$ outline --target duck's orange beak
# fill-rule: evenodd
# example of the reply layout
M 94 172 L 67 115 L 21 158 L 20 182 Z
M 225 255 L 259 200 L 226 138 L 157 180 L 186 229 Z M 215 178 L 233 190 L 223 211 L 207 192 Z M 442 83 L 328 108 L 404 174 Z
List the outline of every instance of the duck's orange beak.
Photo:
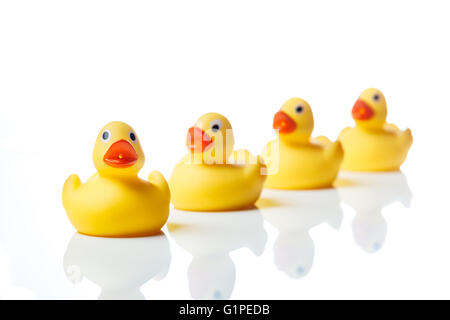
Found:
M 370 119 L 374 115 L 374 111 L 373 110 L 368 104 L 363 101 L 359 99 L 358 99 L 354 105 L 352 111 L 352 117 L 356 120 L 366 120 Z
M 275 114 L 273 122 L 273 127 L 275 130 L 279 130 L 280 133 L 289 133 L 295 130 L 296 126 L 296 124 L 292 118 L 284 112 L 283 111 L 279 111 Z
M 193 152 L 204 152 L 208 147 L 212 145 L 213 142 L 210 136 L 201 129 L 198 127 L 194 127 L 189 128 L 187 135 L 187 139 L 186 143 L 188 148 Z
M 106 164 L 113 167 L 118 168 L 126 168 L 131 166 L 135 164 L 138 160 L 138 156 L 134 148 L 128 141 L 124 140 L 119 140 L 111 145 L 105 154 L 103 159 Z

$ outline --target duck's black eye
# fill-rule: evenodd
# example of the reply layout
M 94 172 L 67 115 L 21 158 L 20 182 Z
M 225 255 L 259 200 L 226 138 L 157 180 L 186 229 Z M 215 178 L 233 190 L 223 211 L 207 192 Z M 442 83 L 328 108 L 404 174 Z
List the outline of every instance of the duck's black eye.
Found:
M 297 106 L 295 110 L 297 114 L 298 113 L 302 113 L 303 111 L 303 106 Z
M 103 141 L 105 142 L 109 141 L 109 140 L 111 136 L 110 132 L 109 130 L 105 130 L 104 132 L 103 130 L 102 137 L 101 135 Z
M 378 101 L 380 98 L 381 97 L 377 94 L 376 93 L 373 97 L 374 102 L 375 101 Z
M 222 123 L 220 119 L 217 119 L 210 122 L 210 127 L 213 132 L 216 132 L 220 130 L 222 126 Z
M 129 135 L 131 141 L 135 142 L 136 140 L 136 135 L 132 132 L 130 132 Z

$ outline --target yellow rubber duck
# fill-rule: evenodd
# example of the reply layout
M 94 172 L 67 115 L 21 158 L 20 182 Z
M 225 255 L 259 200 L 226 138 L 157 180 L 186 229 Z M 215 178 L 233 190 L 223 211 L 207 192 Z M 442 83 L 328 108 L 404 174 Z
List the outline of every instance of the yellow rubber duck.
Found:
M 410 129 L 402 131 L 392 124 L 386 123 L 387 110 L 385 97 L 380 90 L 373 88 L 369 88 L 362 93 L 354 105 L 352 111 L 352 115 L 357 126 L 353 128 L 347 127 L 340 133 L 339 138 L 343 146 L 345 153 L 344 159 L 342 165 L 342 170 L 357 171 L 397 171 L 406 158 L 409 149 L 412 143 L 412 135 Z
M 188 130 L 187 139 L 187 145 L 189 152 L 175 167 L 169 180 L 169 184 L 172 196 L 172 203 L 176 209 L 195 211 L 222 211 L 237 210 L 252 207 L 260 195 L 265 177 L 261 173 L 265 168 L 258 157 L 254 157 L 246 150 L 233 151 L 234 143 L 234 136 L 230 122 L 223 115 L 216 113 L 207 113 L 199 118 L 195 125 Z
M 313 115 L 310 106 L 305 100 L 298 98 L 291 98 L 284 103 L 280 111 L 274 115 L 273 128 L 279 132 L 279 139 L 270 141 L 265 147 L 262 154 L 269 173 L 264 187 L 275 189 L 310 189 L 331 187 L 338 173 L 343 155 L 341 144 L 337 142 L 332 142 L 325 137 L 310 138 L 314 125 Z
M 93 153 L 93 159 L 97 172 L 83 185 L 77 175 L 72 175 L 66 180 L 63 190 L 63 204 L 72 225 L 82 234 L 107 237 L 133 237 L 157 234 L 167 221 L 169 213 L 170 197 L 170 192 L 166 181 L 160 172 L 154 171 L 150 174 L 147 181 L 140 179 L 137 174 L 144 164 L 145 157 L 139 141 L 135 132 L 130 126 L 122 122 L 110 122 L 100 132 L 96 141 Z

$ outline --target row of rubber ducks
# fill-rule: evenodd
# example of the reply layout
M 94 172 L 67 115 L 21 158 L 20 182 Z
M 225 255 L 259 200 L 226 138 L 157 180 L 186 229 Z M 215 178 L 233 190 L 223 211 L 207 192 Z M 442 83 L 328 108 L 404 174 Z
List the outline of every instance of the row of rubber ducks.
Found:
M 160 172 L 153 170 L 146 181 L 139 178 L 138 173 L 144 164 L 145 156 L 135 131 L 128 125 L 122 122 L 110 122 L 99 132 L 94 148 L 93 159 L 97 172 L 83 184 L 77 175 L 72 175 L 66 180 L 63 190 L 63 205 L 72 224 L 81 234 L 109 237 L 134 237 L 158 234 L 167 221 L 171 201 L 176 209 L 194 211 L 230 211 L 252 207 L 259 198 L 263 188 L 299 190 L 331 187 L 340 169 L 352 171 L 397 171 L 405 159 L 412 142 L 411 130 L 400 131 L 395 125 L 386 123 L 387 110 L 385 97 L 378 89 L 369 88 L 360 95 L 351 112 L 356 124 L 354 128 L 346 128 L 340 133 L 338 141 L 332 142 L 324 136 L 311 138 L 314 122 L 311 108 L 305 100 L 298 98 L 289 99 L 274 116 L 273 127 L 279 134 L 279 138 L 268 143 L 260 156 L 255 157 L 246 150 L 234 150 L 234 138 L 230 122 L 222 115 L 215 113 L 208 113 L 199 118 L 195 125 L 188 130 L 187 140 L 188 154 L 175 166 L 168 183 Z

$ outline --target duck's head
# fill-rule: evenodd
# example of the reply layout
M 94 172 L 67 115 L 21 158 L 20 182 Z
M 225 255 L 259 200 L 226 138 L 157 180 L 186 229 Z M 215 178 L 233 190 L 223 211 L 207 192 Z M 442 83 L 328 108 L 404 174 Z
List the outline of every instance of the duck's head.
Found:
M 309 141 L 314 125 L 313 115 L 309 104 L 304 100 L 300 98 L 291 98 L 284 103 L 280 110 L 275 115 L 273 121 L 273 128 L 279 131 L 280 137 L 281 140 L 294 143 L 303 143 Z
M 387 114 L 386 100 L 383 94 L 380 90 L 373 88 L 369 88 L 362 92 L 358 99 L 355 103 L 352 110 L 352 116 L 355 121 L 357 126 L 366 129 L 378 129 L 382 128 L 385 122 Z
M 104 126 L 97 137 L 93 153 L 93 159 L 95 167 L 100 175 L 136 175 L 143 166 L 145 161 L 145 157 L 136 133 L 130 126 L 125 123 L 116 121 L 117 122 L 111 122 Z
M 193 127 L 188 130 L 187 137 L 187 147 L 194 161 L 204 162 L 209 164 L 220 163 L 226 163 L 234 148 L 234 137 L 231 125 L 227 118 L 220 114 L 216 113 L 207 113 L 199 118 Z

